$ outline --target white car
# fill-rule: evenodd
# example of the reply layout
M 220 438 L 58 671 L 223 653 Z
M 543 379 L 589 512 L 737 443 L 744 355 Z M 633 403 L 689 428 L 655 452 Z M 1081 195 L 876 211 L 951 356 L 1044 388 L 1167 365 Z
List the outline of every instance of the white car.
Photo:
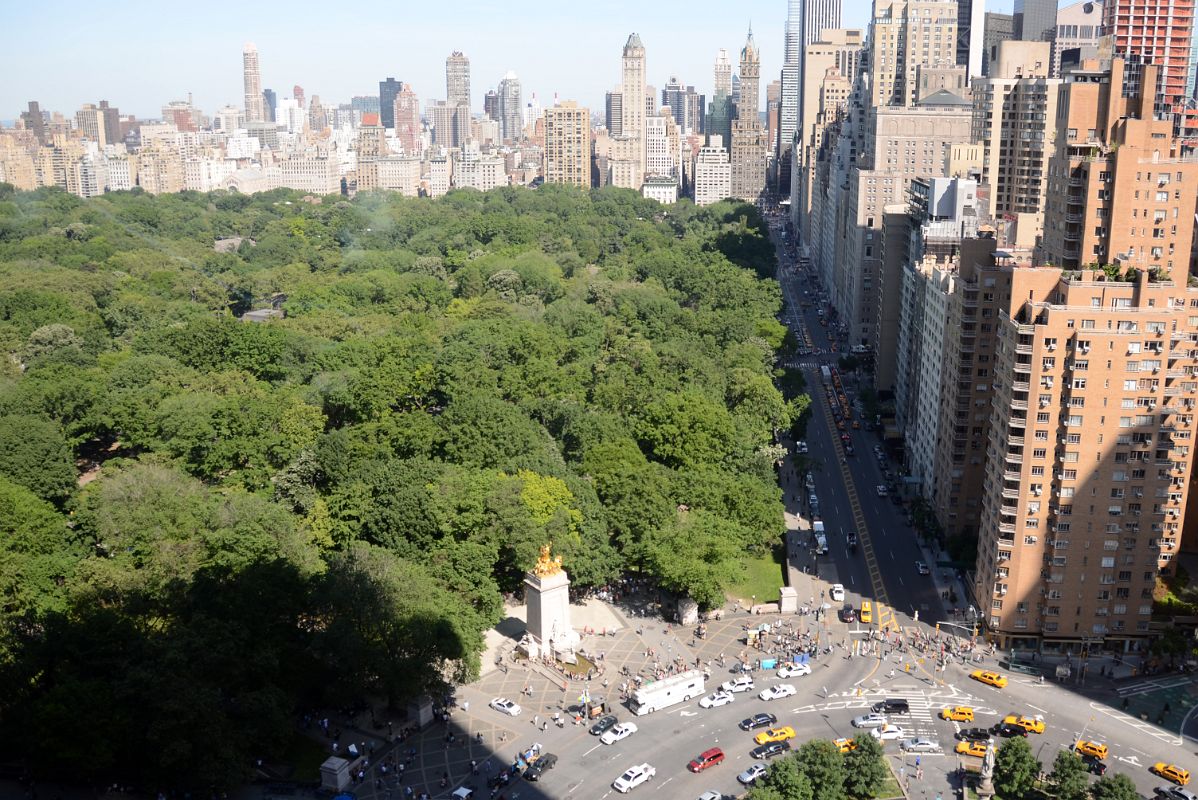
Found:
M 757 762 L 751 765 L 737 776 L 737 780 L 744 785 L 751 785 L 767 772 L 767 765 L 762 762 Z
M 656 772 L 655 768 L 646 763 L 630 768 L 613 782 L 612 786 L 617 792 L 626 793 L 649 780 L 655 776 Z
M 853 727 L 862 728 L 876 728 L 887 724 L 887 719 L 885 715 L 877 713 L 871 713 L 854 718 L 851 723 Z
M 833 584 L 829 592 L 830 599 L 835 602 L 844 602 L 844 588 L 842 584 L 836 583 L 838 584 Z
M 639 730 L 633 722 L 626 722 L 620 723 L 602 734 L 600 741 L 604 744 L 610 745 L 622 740 Z
M 876 486 L 877 497 L 883 498 L 888 496 L 888 490 L 887 486 L 881 484 Z
M 720 690 L 703 697 L 699 702 L 699 706 L 703 708 L 716 708 L 730 703 L 734 701 L 734 695 L 731 691 Z
M 720 688 L 721 691 L 735 693 L 740 692 L 751 691 L 755 688 L 753 678 L 749 675 L 741 675 L 733 680 L 723 683 Z
M 724 795 L 722 793 L 714 791 L 707 791 L 699 796 L 698 800 L 723 800 Z
M 870 735 L 882 741 L 887 741 L 905 738 L 907 735 L 903 728 L 897 725 L 887 724 L 880 727 L 870 730 Z
M 759 698 L 764 701 L 773 700 L 795 695 L 797 692 L 795 686 L 788 684 L 779 684 L 768 688 L 759 693 Z
M 797 449 L 800 454 L 805 454 L 809 452 L 808 446 L 806 442 L 801 440 L 796 443 Z
M 777 672 L 778 678 L 786 678 L 806 676 L 811 674 L 812 670 L 809 664 L 803 663 L 793 663 L 782 666 Z
M 522 710 L 519 705 L 505 698 L 494 698 L 489 704 L 490 707 L 500 712 L 514 717 L 519 715 Z

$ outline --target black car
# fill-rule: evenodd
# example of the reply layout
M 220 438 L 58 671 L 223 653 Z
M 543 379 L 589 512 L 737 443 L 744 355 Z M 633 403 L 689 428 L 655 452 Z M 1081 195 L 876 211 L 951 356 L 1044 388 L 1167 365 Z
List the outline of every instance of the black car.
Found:
M 998 723 L 991 729 L 993 733 L 1005 738 L 1024 737 L 1028 737 L 1028 732 L 1024 727 L 1002 723 Z
M 1101 777 L 1107 772 L 1107 764 L 1102 760 L 1090 754 L 1083 754 L 1081 757 L 1083 762 L 1090 773 Z
M 526 770 L 523 777 L 528 781 L 537 781 L 541 777 L 543 773 L 554 768 L 558 760 L 557 755 L 550 753 L 545 753 L 535 760 Z
M 589 730 L 589 733 L 596 736 L 601 735 L 611 728 L 616 725 L 618 721 L 616 717 L 612 715 L 605 715 L 595 722 Z
M 906 699 L 899 698 L 895 699 L 889 698 L 874 704 L 871 710 L 877 713 L 894 714 L 908 714 L 910 710 L 909 703 Z
M 773 742 L 762 745 L 753 749 L 750 754 L 752 758 L 762 760 L 774 757 L 790 751 L 791 747 L 789 741 L 782 741 L 780 742 Z
M 970 729 L 964 729 L 957 734 L 958 739 L 964 741 L 988 741 L 992 738 L 989 730 L 982 728 L 972 728 Z
M 777 717 L 769 713 L 760 713 L 743 720 L 738 724 L 740 728 L 745 731 L 750 731 L 755 729 L 774 725 L 777 721 Z
M 841 620 L 846 623 L 851 623 L 855 622 L 857 618 L 856 611 L 852 604 L 845 604 L 840 613 Z

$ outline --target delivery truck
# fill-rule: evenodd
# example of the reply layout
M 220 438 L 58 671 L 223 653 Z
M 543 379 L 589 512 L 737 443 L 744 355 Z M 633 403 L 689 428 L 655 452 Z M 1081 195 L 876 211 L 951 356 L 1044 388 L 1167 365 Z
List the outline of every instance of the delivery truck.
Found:
M 690 670 L 680 674 L 668 677 L 644 686 L 634 692 L 629 704 L 630 710 L 637 715 L 643 715 L 704 695 L 704 674 L 697 670 Z

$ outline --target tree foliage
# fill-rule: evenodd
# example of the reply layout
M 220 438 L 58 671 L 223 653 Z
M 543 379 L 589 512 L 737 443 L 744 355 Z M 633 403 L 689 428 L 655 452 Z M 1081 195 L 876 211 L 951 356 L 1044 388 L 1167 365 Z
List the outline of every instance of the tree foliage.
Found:
M 1073 750 L 1060 750 L 1055 758 L 1049 780 L 1057 800 L 1086 800 L 1090 792 L 1090 785 L 1086 768 L 1081 758 Z
M 1091 786 L 1091 797 L 1095 800 L 1139 800 L 1140 796 L 1133 781 L 1126 775 L 1122 773 L 1117 773 L 1101 777 Z
M 1022 737 L 1015 737 L 1007 740 L 1000 746 L 995 757 L 994 784 L 999 794 L 1005 797 L 1024 797 L 1028 796 L 1040 771 L 1040 764 L 1036 761 L 1026 740 Z
M 812 789 L 812 800 L 844 800 L 846 788 L 846 763 L 840 751 L 833 742 L 823 739 L 813 739 L 802 744 L 793 756 L 800 772 L 807 780 Z
M 856 747 L 844 756 L 845 779 L 844 784 L 846 795 L 857 800 L 868 800 L 875 797 L 885 784 L 889 773 L 880 741 L 871 736 L 862 736 L 855 739 Z
M 379 193 L 309 202 L 288 189 L 256 195 L 111 193 L 85 202 L 50 188 L 28 193 L 0 189 L 0 404 L 0 678 L 0 717 L 38 721 L 0 731 L 0 744 L 40 772 L 208 791 L 242 780 L 253 757 L 280 754 L 298 709 L 380 696 L 395 704 L 477 673 L 483 631 L 502 619 L 504 592 L 517 592 L 540 547 L 551 540 L 578 587 L 602 584 L 630 568 L 710 607 L 737 576 L 739 554 L 770 548 L 782 530 L 781 498 L 774 475 L 775 437 L 808 402 L 793 377 L 783 394 L 775 384 L 775 352 L 785 341 L 772 247 L 760 212 L 740 203 L 662 207 L 631 192 L 549 187 L 451 193 L 435 202 Z M 286 315 L 263 325 L 241 322 L 244 311 L 278 305 Z M 788 778 L 787 797 L 803 795 L 814 771 Z M 215 239 L 244 237 L 237 252 L 215 253 Z

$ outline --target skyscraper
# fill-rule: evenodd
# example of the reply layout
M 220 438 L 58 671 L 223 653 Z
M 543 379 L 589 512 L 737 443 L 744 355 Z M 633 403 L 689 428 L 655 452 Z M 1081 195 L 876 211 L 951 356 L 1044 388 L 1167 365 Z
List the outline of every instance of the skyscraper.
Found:
M 393 117 L 395 134 L 407 156 L 419 155 L 421 151 L 421 122 L 418 97 L 409 83 L 405 83 L 395 100 Z
M 493 89 L 489 89 L 484 97 L 484 114 L 497 123 L 499 120 L 499 104 L 498 93 Z
M 1027 41 L 1045 41 L 1052 42 L 1055 34 L 1056 20 L 1058 4 L 1057 0 L 1014 0 L 1014 33 L 1016 39 Z
M 984 25 L 982 69 L 982 75 L 990 75 L 990 66 L 997 57 L 997 46 L 1000 42 L 1012 40 L 1014 36 L 1014 15 L 990 12 L 986 12 Z
M 958 8 L 957 0 L 875 0 L 871 33 L 868 37 L 871 49 L 869 63 L 873 74 L 871 106 L 889 105 L 912 106 L 917 100 L 917 68 L 956 63 Z
M 731 145 L 731 125 L 733 116 L 731 66 L 726 49 L 720 49 L 715 60 L 713 73 L 714 81 L 713 97 L 710 106 L 706 131 L 708 137 L 715 135 L 720 136 L 724 149 Z
M 394 103 L 403 86 L 402 82 L 396 80 L 391 76 L 384 81 L 379 82 L 380 120 L 383 129 L 394 129 Z
M 264 89 L 262 92 L 262 99 L 265 118 L 263 121 L 268 122 L 275 122 L 277 109 L 277 95 L 275 91 L 271 89 Z
M 778 114 L 779 118 L 777 136 L 772 143 L 780 172 L 778 181 L 784 180 L 781 173 L 785 171 L 788 180 L 792 158 L 790 154 L 799 118 L 799 112 L 802 102 L 803 66 L 802 62 L 804 45 L 802 27 L 803 0 L 788 0 L 788 10 L 784 33 L 784 59 L 780 77 L 781 85 Z
M 262 91 L 260 69 L 257 47 L 252 43 L 246 43 L 243 49 L 243 70 L 245 117 L 247 122 L 260 122 L 265 121 L 264 105 Z
M 520 80 L 512 70 L 504 75 L 499 84 L 497 103 L 497 112 L 499 116 L 497 120 L 500 124 L 501 137 L 505 140 L 515 141 L 520 139 L 522 131 L 522 92 Z
M 543 173 L 545 183 L 567 184 L 585 188 L 590 187 L 590 112 L 573 101 L 565 101 L 544 110 L 544 123 L 545 137 Z
M 21 118 L 26 129 L 32 131 L 40 144 L 46 144 L 46 135 L 43 114 L 37 101 L 28 101 L 28 111 L 21 113 Z
M 842 10 L 842 0 L 801 0 L 802 6 L 802 41 L 799 47 L 799 57 L 801 58 L 802 47 L 821 38 L 823 30 L 840 27 Z M 789 22 L 789 13 L 793 11 L 795 0 L 789 0 L 788 17 Z
M 985 0 L 958 0 L 957 37 L 956 64 L 966 67 L 967 80 L 982 74 L 982 65 L 985 46 Z
M 638 34 L 634 33 L 629 36 L 622 53 L 621 86 L 621 135 L 612 139 L 612 147 L 609 163 L 612 185 L 639 190 L 643 181 L 645 165 L 646 73 L 646 50 Z
M 607 92 L 605 99 L 605 125 L 610 136 L 622 136 L 623 110 L 622 112 L 623 95 L 618 86 L 616 90 Z
M 452 105 L 460 105 L 469 108 L 471 104 L 470 71 L 470 61 L 461 51 L 454 51 L 446 60 L 446 82 L 447 102 Z
M 750 28 L 740 59 L 740 97 L 736 109 L 736 118 L 732 125 L 732 146 L 731 150 L 732 196 L 745 201 L 755 203 L 763 200 L 766 186 L 767 148 L 766 134 L 760 118 L 760 57 Z

